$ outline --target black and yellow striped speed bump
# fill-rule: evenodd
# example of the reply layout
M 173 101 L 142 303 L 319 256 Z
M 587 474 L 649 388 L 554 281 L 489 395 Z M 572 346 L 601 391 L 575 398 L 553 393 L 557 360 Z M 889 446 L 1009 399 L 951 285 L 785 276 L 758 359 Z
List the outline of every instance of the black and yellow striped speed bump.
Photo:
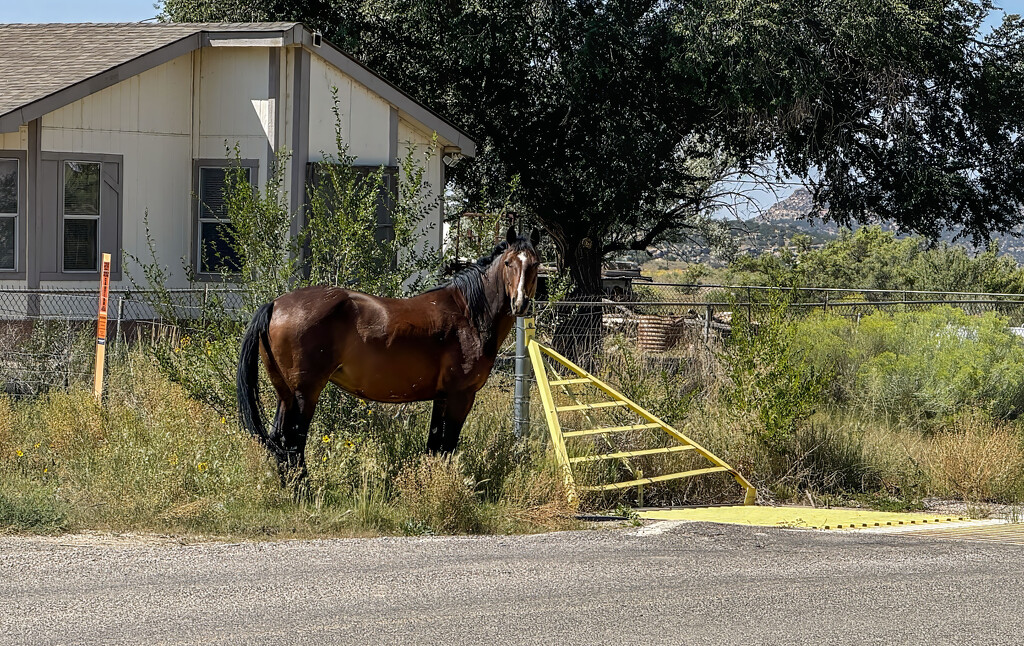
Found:
M 740 505 L 675 509 L 650 509 L 637 511 L 640 518 L 654 520 L 675 520 L 803 529 L 838 530 L 912 526 L 928 526 L 946 523 L 968 521 L 965 517 L 945 514 L 925 513 L 904 513 L 884 512 L 860 509 L 827 509 L 804 507 L 776 507 Z
M 1024 524 L 1017 522 L 1009 522 L 999 519 L 994 520 L 980 520 L 943 526 L 915 527 L 900 528 L 899 530 L 879 531 L 911 537 L 929 538 L 1020 545 L 1024 545 Z

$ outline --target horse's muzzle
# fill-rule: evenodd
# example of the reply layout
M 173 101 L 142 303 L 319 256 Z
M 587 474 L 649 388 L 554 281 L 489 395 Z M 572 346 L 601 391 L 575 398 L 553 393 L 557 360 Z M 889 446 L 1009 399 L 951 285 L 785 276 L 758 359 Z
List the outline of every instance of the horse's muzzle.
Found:
M 532 299 L 526 296 L 518 306 L 513 301 L 513 313 L 516 317 L 520 317 L 524 316 L 528 313 Z

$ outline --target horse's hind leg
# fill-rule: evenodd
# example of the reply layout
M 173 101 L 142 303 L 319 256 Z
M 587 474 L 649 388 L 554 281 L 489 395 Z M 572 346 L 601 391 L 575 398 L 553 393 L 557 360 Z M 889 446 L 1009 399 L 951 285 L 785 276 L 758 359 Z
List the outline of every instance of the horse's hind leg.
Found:
M 309 430 L 322 389 L 314 390 L 296 390 L 290 404 L 286 406 L 283 400 L 279 406 L 280 427 L 274 430 L 280 432 L 276 440 L 284 453 L 277 456 L 278 464 L 283 480 L 303 481 L 307 475 L 305 463 L 305 448 Z
M 303 387 L 292 390 L 284 383 L 283 379 L 275 379 L 271 376 L 278 394 L 278 406 L 270 433 L 270 437 L 277 449 L 274 453 L 283 484 L 303 480 L 306 475 L 304 453 L 308 433 L 323 386 L 316 388 Z

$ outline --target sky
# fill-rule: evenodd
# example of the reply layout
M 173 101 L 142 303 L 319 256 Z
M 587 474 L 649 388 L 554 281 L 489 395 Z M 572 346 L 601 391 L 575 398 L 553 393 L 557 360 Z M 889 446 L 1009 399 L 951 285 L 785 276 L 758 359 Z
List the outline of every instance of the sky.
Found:
M 155 0 L 91 0 L 84 2 L 80 0 L 0 0 L 0 22 L 7 23 L 72 22 L 135 22 L 154 18 L 160 11 L 154 7 Z
M 157 15 L 158 9 L 154 7 L 155 0 L 42 0 L 0 0 L 0 22 L 6 23 L 25 22 L 130 22 L 151 19 Z M 996 0 L 995 4 L 1008 13 L 1024 14 L 1024 0 Z

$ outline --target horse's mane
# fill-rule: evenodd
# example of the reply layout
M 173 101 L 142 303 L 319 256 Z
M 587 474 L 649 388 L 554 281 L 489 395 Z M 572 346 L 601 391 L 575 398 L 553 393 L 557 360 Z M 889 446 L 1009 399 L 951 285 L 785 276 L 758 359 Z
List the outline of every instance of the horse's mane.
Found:
M 425 291 L 425 293 L 451 287 L 459 290 L 463 295 L 467 303 L 470 315 L 479 330 L 483 332 L 488 309 L 487 299 L 483 284 L 483 276 L 494 261 L 510 248 L 515 252 L 527 250 L 535 254 L 535 249 L 527 237 L 520 237 L 511 243 L 503 241 L 496 245 L 490 254 L 482 257 L 460 269 L 446 281 Z

